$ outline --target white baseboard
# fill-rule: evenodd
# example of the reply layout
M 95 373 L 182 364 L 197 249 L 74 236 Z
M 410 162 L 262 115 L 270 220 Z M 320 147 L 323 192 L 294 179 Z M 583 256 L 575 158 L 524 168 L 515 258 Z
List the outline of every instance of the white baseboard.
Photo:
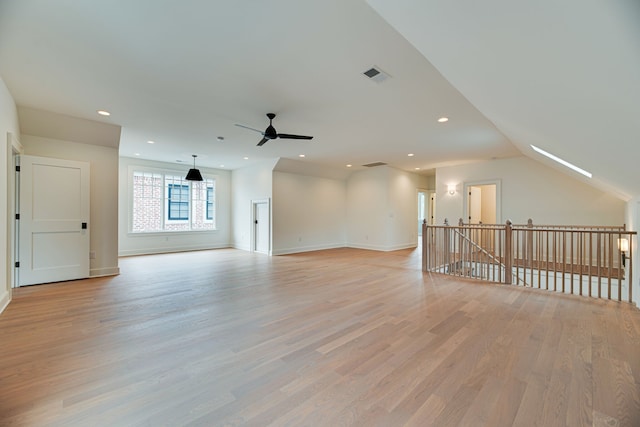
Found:
M 129 256 L 144 255 L 148 255 L 166 253 L 185 252 L 192 251 L 207 250 L 228 248 L 232 247 L 228 244 L 223 244 L 219 245 L 210 245 L 202 246 L 204 245 L 194 246 L 158 247 L 127 250 L 119 251 L 118 256 L 123 257 Z
M 0 313 L 2 313 L 6 308 L 9 304 L 11 300 L 11 292 L 9 291 L 4 290 L 2 291 L 2 295 L 0 298 Z
M 97 277 L 112 276 L 119 275 L 120 271 L 119 267 L 109 267 L 107 268 L 103 268 L 91 269 L 90 272 L 90 278 Z
M 297 247 L 288 248 L 273 250 L 272 253 L 274 255 L 283 255 L 296 253 L 309 252 L 313 251 L 333 249 L 346 247 L 345 243 L 336 243 L 334 244 L 330 244 L 316 245 Z
M 415 241 L 410 243 L 400 244 L 391 246 L 373 245 L 367 244 L 363 244 L 351 243 L 347 244 L 347 247 L 359 249 L 372 250 L 386 252 L 407 249 L 414 248 L 418 245 Z

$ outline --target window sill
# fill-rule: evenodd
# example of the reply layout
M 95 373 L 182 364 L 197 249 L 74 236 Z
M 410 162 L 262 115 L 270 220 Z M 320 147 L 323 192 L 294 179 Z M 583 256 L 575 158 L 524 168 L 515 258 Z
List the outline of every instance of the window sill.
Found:
M 197 234 L 215 234 L 219 231 L 216 229 L 212 229 L 210 230 L 204 230 L 182 231 L 168 231 L 146 232 L 128 232 L 126 237 L 140 237 L 169 236 L 167 235 L 176 236 L 185 235 L 185 236 Z

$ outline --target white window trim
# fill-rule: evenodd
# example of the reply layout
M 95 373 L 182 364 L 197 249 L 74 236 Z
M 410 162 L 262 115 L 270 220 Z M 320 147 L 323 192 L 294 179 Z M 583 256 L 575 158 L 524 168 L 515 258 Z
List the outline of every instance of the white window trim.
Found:
M 214 174 L 202 173 L 203 178 L 213 180 L 215 184 L 214 216 L 214 220 L 206 220 L 206 213 L 205 216 L 205 223 L 214 223 L 214 228 L 206 230 L 161 230 L 149 232 L 133 232 L 133 176 L 134 172 L 141 172 L 156 173 L 166 175 L 175 175 L 182 176 L 186 172 L 183 170 L 135 165 L 128 165 L 127 176 L 128 205 L 127 210 L 128 223 L 127 228 L 127 234 L 129 237 L 144 236 L 159 236 L 169 234 L 174 235 L 185 234 L 183 235 L 204 234 L 214 234 L 218 232 L 217 224 L 218 202 L 219 198 L 217 195 L 217 184 L 219 175 Z M 163 217 L 163 224 L 168 222 L 165 203 L 162 203 Z M 170 223 L 183 223 L 188 221 L 178 220 L 171 220 Z

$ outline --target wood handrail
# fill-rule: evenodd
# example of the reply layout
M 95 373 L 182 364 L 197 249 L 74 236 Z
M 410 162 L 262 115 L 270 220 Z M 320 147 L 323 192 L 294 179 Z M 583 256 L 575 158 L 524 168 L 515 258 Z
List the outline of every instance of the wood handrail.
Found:
M 614 226 L 533 225 L 531 221 L 525 226 L 513 225 L 508 220 L 505 225 L 489 224 L 465 224 L 461 221 L 456 225 L 449 225 L 446 220 L 444 225 L 429 225 L 423 222 L 423 270 L 456 274 L 470 275 L 480 279 L 509 284 L 522 284 L 567 293 L 592 296 L 622 301 L 622 286 L 629 288 L 625 299 L 632 302 L 633 262 L 632 246 L 638 232 L 626 230 L 626 225 Z M 626 239 L 630 242 L 628 255 L 622 252 L 619 246 L 620 239 Z

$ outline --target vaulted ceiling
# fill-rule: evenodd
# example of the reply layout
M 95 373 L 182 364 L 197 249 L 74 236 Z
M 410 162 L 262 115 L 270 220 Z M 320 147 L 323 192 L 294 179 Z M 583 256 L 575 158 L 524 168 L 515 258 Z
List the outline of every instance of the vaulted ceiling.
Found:
M 547 0 L 523 4 L 500 0 L 454 2 L 403 0 L 271 0 L 198 1 L 136 0 L 85 1 L 1 0 L 0 5 L 0 74 L 19 106 L 121 125 L 120 155 L 187 164 L 196 153 L 200 166 L 238 168 L 262 159 L 289 158 L 337 169 L 380 161 L 410 171 L 430 174 L 435 167 L 524 154 L 547 163 L 528 146 L 533 143 L 594 173 L 591 183 L 626 197 L 640 194 L 640 180 L 634 179 L 640 129 L 640 38 L 638 1 L 603 2 L 570 0 L 559 3 Z M 277 113 L 274 124 L 278 132 L 315 136 L 312 141 L 275 140 L 257 148 L 261 134 L 234 124 L 263 130 L 268 125 L 267 112 Z M 391 77 L 378 84 L 362 74 L 374 65 Z M 112 113 L 106 118 L 95 113 L 102 108 Z M 448 123 L 437 123 L 439 117 L 449 117 Z

